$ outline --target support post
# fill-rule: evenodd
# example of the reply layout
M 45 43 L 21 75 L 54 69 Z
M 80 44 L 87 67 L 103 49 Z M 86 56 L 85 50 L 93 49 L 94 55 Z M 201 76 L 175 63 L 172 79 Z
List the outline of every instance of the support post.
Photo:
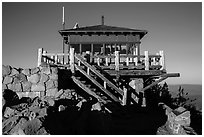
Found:
M 124 106 L 125 105 L 127 104 L 127 90 L 124 86 L 123 88 L 123 92 L 124 92 L 122 101 Z
M 144 52 L 145 58 L 145 70 L 149 70 L 149 62 L 148 51 L 146 51 Z
M 137 44 L 137 50 L 138 60 L 140 63 L 140 43 Z
M 119 66 L 120 60 L 119 55 L 119 51 L 115 51 L 115 70 L 118 71 L 119 71 Z
M 93 57 L 94 53 L 94 48 L 92 43 L 91 46 L 91 55 L 90 62 L 93 63 L 94 59 Z
M 79 52 L 81 56 L 82 53 L 82 44 L 79 44 Z
M 163 51 L 159 51 L 159 55 L 161 56 L 160 59 L 160 65 L 162 66 L 161 70 L 165 70 L 165 68 L 166 70 L 165 65 L 164 52 Z
M 115 44 L 115 53 L 117 50 L 117 44 Z
M 42 58 L 43 48 L 39 48 L 38 51 L 38 60 L 37 67 L 40 67 L 42 60 Z
M 70 59 L 70 68 L 72 73 L 74 74 L 75 73 L 74 60 L 74 48 L 70 48 L 70 57 L 69 55 Z
M 103 45 L 103 52 L 102 50 L 103 54 L 104 56 L 105 54 L 106 48 L 104 47 L 106 47 L 104 43 Z

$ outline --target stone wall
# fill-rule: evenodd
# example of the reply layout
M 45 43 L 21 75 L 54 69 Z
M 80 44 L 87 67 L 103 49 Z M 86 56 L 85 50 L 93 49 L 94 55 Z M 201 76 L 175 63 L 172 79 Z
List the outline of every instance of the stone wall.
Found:
M 45 96 L 55 96 L 55 95 L 58 91 L 58 69 L 54 67 L 44 67 L 40 68 L 40 67 L 25 69 L 20 68 L 16 68 L 9 66 L 2 65 L 2 90 L 9 89 L 17 93 L 19 97 L 19 98 L 24 97 L 30 97 L 32 98 L 38 96 L 40 97 Z

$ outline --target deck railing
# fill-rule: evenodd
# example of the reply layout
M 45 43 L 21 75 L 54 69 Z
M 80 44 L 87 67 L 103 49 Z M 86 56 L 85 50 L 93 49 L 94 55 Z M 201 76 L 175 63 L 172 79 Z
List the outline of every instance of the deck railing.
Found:
M 139 55 L 141 56 L 135 55 L 130 55 L 120 54 L 119 51 L 115 51 L 115 54 L 109 55 L 91 55 L 89 54 L 90 59 L 89 59 L 92 64 L 96 64 L 102 68 L 105 69 L 114 69 L 117 71 L 121 69 L 131 69 L 150 70 L 165 70 L 165 63 L 164 52 L 162 51 L 158 51 L 160 52 L 155 55 L 149 55 L 149 53 L 148 51 L 144 51 L 144 55 Z M 65 65 L 72 65 L 75 59 L 71 59 L 74 58 L 75 53 L 71 53 L 75 51 L 74 50 L 70 50 L 70 53 L 49 53 L 41 48 L 39 49 L 38 50 L 38 66 L 40 66 L 43 64 Z
M 62 64 L 67 64 L 69 63 L 68 59 L 69 60 L 68 58 L 70 57 L 69 54 L 63 53 L 46 53 L 48 52 L 42 49 L 44 48 L 39 48 L 38 51 L 38 63 L 37 65 L 38 67 L 42 65 L 43 64 L 52 64 L 56 65 L 60 64 L 64 65 Z M 65 60 L 63 59 L 67 59 L 67 61 Z
M 133 69 L 146 69 L 144 70 L 157 69 L 161 70 L 165 69 L 165 64 L 164 55 L 163 51 L 158 51 L 160 52 L 155 55 L 149 55 L 148 51 L 146 51 L 145 50 L 144 55 L 137 56 L 139 55 L 129 55 L 119 54 L 119 51 L 117 51 L 116 50 L 115 55 L 95 55 L 91 56 L 93 59 L 93 63 L 95 63 L 105 69 L 106 68 L 113 69 L 115 68 L 116 70 L 121 69 L 126 69 L 124 68 Z

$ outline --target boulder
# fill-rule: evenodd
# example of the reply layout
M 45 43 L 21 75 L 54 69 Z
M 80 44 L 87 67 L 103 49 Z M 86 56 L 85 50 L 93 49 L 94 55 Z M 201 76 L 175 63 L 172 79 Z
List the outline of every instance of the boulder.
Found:
M 53 80 L 52 81 L 51 79 L 47 81 L 46 84 L 46 90 L 50 89 L 55 87 Z
M 23 91 L 23 92 L 27 92 L 31 91 L 31 86 L 32 84 L 30 82 L 26 81 L 22 83 Z
M 10 132 L 11 135 L 25 135 L 25 134 L 23 130 L 23 125 L 28 121 L 24 118 L 21 118 L 17 124 L 15 126 Z
M 50 89 L 46 90 L 46 96 L 50 96 L 55 97 L 55 95 L 58 91 L 58 89 L 56 88 L 52 89 Z
M 9 84 L 13 82 L 13 78 L 9 76 L 6 76 L 4 79 L 3 84 Z
M 31 87 L 31 91 L 34 92 L 41 92 L 45 91 L 45 86 L 43 84 L 37 83 L 39 84 L 33 84 Z
M 58 68 L 56 67 L 51 67 L 51 73 L 53 74 L 57 74 L 58 72 Z
M 5 91 L 3 90 L 8 89 L 7 86 L 8 85 L 2 84 L 2 91 Z
M 64 92 L 62 88 L 61 90 L 60 90 L 55 94 L 55 98 L 60 98 L 60 97 L 63 93 Z
M 41 69 L 41 73 L 47 74 L 47 75 L 51 74 L 51 71 L 49 67 L 44 67 Z
M 11 107 L 6 107 L 5 111 L 4 112 L 4 117 L 8 118 L 14 115 L 15 110 L 10 108 Z
M 40 83 L 44 83 L 48 81 L 49 80 L 49 76 L 47 74 L 41 73 L 40 82 Z
M 8 89 L 9 89 L 16 92 L 22 92 L 22 90 L 21 83 L 16 83 L 18 84 L 8 84 Z
M 30 73 L 30 69 L 24 69 L 20 72 L 27 76 L 30 76 L 31 72 Z
M 37 68 L 32 68 L 31 71 L 31 75 L 38 73 L 40 71 L 39 67 L 35 67 Z
M 42 101 L 46 102 L 48 105 L 49 106 L 54 106 L 55 105 L 55 101 L 53 97 L 51 96 L 44 96 L 42 99 Z
M 58 81 L 56 79 L 54 82 L 54 85 L 57 89 L 58 87 Z
M 35 74 L 31 75 L 31 76 L 27 78 L 29 82 L 33 83 L 34 84 L 38 83 L 40 81 L 40 77 L 39 74 Z
M 49 76 L 50 78 L 50 79 L 54 80 L 58 80 L 58 75 L 54 73 Z
M 12 70 L 11 66 L 8 66 L 2 65 L 2 75 L 3 77 L 9 75 L 11 72 L 11 68 Z
M 20 73 L 15 75 L 14 76 L 14 83 L 13 81 L 14 84 L 27 81 L 26 75 L 22 74 L 24 73 Z
M 42 125 L 42 122 L 38 119 L 34 118 L 36 119 L 30 120 L 32 121 L 27 121 L 24 126 L 24 129 L 23 130 L 26 135 L 37 135 L 38 131 Z
M 2 122 L 2 131 L 4 135 L 8 135 L 11 129 L 15 128 L 14 127 L 17 123 L 17 121 L 19 117 L 15 116 Z
M 19 74 L 19 72 L 17 68 L 12 68 L 10 76 L 13 76 Z

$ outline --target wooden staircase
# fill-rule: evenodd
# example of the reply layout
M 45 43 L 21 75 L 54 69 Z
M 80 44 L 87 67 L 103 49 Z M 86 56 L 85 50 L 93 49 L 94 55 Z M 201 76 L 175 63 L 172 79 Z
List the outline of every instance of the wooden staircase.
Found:
M 72 77 L 73 81 L 81 88 L 90 95 L 94 97 L 100 102 L 104 103 L 105 104 L 110 101 L 116 102 L 122 105 L 123 105 L 123 90 L 118 87 L 114 84 L 97 70 L 96 67 L 93 66 L 88 63 L 79 55 L 75 54 L 75 57 L 74 68 L 72 68 L 77 70 L 75 72 L 74 70 L 74 75 Z

